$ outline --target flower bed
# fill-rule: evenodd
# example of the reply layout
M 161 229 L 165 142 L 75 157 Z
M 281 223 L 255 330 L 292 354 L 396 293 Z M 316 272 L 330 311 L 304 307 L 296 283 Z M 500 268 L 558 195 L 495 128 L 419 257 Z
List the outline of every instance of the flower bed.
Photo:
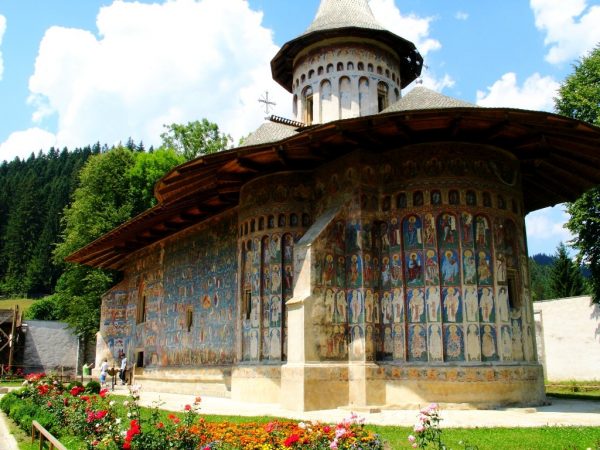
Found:
M 237 424 L 226 422 L 213 423 L 205 420 L 198 415 L 201 400 L 198 396 L 192 404 L 184 406 L 182 413 L 166 415 L 156 407 L 147 414 L 143 414 L 138 402 L 139 389 L 131 389 L 131 397 L 121 405 L 111 399 L 108 390 L 104 389 L 97 394 L 89 391 L 78 383 L 66 386 L 51 378 L 40 375 L 29 377 L 24 388 L 5 396 L 0 403 L 0 407 L 24 429 L 30 432 L 32 420 L 36 420 L 56 436 L 72 435 L 80 437 L 84 449 L 105 449 L 162 450 L 167 448 L 180 449 L 266 450 L 273 449 L 315 449 L 348 450 L 352 449 L 379 450 L 384 448 L 378 436 L 364 427 L 363 421 L 353 414 L 347 419 L 335 425 L 313 422 L 273 421 L 266 424 L 249 423 Z

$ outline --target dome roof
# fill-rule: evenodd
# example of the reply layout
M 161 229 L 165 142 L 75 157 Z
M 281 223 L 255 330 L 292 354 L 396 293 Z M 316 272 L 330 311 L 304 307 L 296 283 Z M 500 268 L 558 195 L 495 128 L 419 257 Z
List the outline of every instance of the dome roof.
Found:
M 328 30 L 338 28 L 356 27 L 377 30 L 385 30 L 382 26 L 378 24 L 368 4 L 368 0 L 338 0 L 334 1 L 329 0 L 321 2 L 315 18 L 304 34 L 308 34 L 317 31 Z
M 322 0 L 314 21 L 302 35 L 285 44 L 271 62 L 271 66 L 273 77 L 276 81 L 290 92 L 292 91 L 293 69 L 294 60 L 302 50 L 311 45 L 330 38 L 363 38 L 377 41 L 385 44 L 395 52 L 400 60 L 401 84 L 402 89 L 409 84 L 421 74 L 423 60 L 413 43 L 396 35 L 382 27 L 376 20 L 366 0 Z

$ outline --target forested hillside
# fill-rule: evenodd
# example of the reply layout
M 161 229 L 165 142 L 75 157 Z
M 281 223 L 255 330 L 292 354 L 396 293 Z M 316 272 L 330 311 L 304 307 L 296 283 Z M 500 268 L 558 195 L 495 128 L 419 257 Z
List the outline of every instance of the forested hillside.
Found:
M 5 295 L 14 295 L 41 296 L 52 292 L 61 271 L 52 261 L 52 250 L 59 237 L 62 213 L 77 185 L 78 174 L 89 157 L 102 151 L 100 144 L 68 151 L 65 147 L 62 151 L 52 148 L 45 154 L 32 155 L 28 160 L 15 159 L 11 162 L 3 162 L 0 166 L 0 294 Z
M 231 137 L 220 132 L 217 125 L 204 119 L 183 125 L 171 124 L 161 136 L 163 143 L 159 149 L 145 149 L 142 143 L 136 144 L 130 139 L 125 144 L 110 148 L 97 144 L 71 151 L 51 149 L 47 152 L 32 156 L 25 161 L 17 159 L 0 164 L 0 296 L 45 297 L 33 304 L 28 312 L 30 319 L 65 320 L 80 334 L 92 336 L 98 328 L 99 319 L 100 295 L 114 283 L 116 274 L 97 269 L 64 263 L 66 256 L 155 204 L 154 184 L 171 168 L 197 156 L 222 150 L 231 143 Z

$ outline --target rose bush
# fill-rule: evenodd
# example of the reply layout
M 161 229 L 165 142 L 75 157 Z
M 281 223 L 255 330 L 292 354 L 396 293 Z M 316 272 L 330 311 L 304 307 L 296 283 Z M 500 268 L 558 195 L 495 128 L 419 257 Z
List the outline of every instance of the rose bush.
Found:
M 120 404 L 111 399 L 109 391 L 105 389 L 96 394 L 89 394 L 83 386 L 74 385 L 67 389 L 55 379 L 41 375 L 30 377 L 23 388 L 5 396 L 0 403 L 0 407 L 27 431 L 31 431 L 31 420 L 37 420 L 52 433 L 58 436 L 69 434 L 80 437 L 87 450 L 118 450 L 122 449 L 147 450 L 179 449 L 184 450 L 254 450 L 297 449 L 320 450 L 383 450 L 383 444 L 377 435 L 365 428 L 363 420 L 354 414 L 336 425 L 275 420 L 266 424 L 248 423 L 208 422 L 199 415 L 201 401 L 200 397 L 183 407 L 182 412 L 165 414 L 155 404 L 148 414 L 143 414 L 139 402 L 139 387 L 131 387 L 129 399 Z M 13 414 L 14 410 L 20 410 L 20 419 Z

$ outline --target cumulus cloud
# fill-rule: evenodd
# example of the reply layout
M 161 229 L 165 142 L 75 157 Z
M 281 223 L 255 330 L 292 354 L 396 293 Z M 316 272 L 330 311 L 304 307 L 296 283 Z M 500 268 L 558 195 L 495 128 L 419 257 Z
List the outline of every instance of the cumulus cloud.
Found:
M 56 144 L 56 139 L 54 134 L 37 127 L 26 130 L 14 132 L 10 134 L 6 141 L 0 144 L 0 161 L 10 161 L 17 157 L 22 159 L 26 159 L 33 153 L 37 154 L 39 150 L 46 151 Z
M 510 72 L 505 74 L 491 86 L 487 88 L 487 92 L 481 91 L 477 91 L 477 104 L 486 107 L 508 107 L 535 110 L 542 110 L 551 111 L 554 105 L 553 100 L 560 85 L 552 77 L 548 76 L 542 77 L 538 72 L 526 79 L 522 86 L 518 86 L 516 73 Z
M 469 19 L 469 14 L 465 12 L 461 11 L 458 11 L 455 15 L 455 19 L 464 21 Z
M 530 0 L 530 6 L 534 14 L 536 27 L 545 34 L 545 44 L 550 47 L 545 59 L 552 64 L 556 64 L 570 61 L 584 55 L 593 49 L 600 40 L 600 5 L 588 6 L 587 0 Z
M 100 9 L 96 22 L 97 35 L 88 30 L 58 27 L 48 28 L 40 45 L 34 72 L 29 81 L 30 103 L 36 108 L 32 119 L 41 125 L 50 117 L 56 117 L 58 124 L 56 141 L 59 146 L 80 146 L 98 141 L 110 144 L 132 137 L 136 141 L 142 140 L 148 145 L 158 143 L 163 124 L 182 123 L 206 117 L 237 138 L 260 126 L 264 114 L 257 99 L 267 90 L 278 105 L 275 114 L 291 116 L 291 96 L 271 80 L 269 61 L 279 49 L 273 42 L 272 31 L 262 26 L 262 13 L 251 10 L 247 2 L 232 0 L 173 0 L 162 4 L 143 4 L 135 2 L 116 2 Z
M 424 58 L 431 52 L 441 49 L 442 45 L 440 41 L 430 37 L 430 25 L 434 18 L 432 17 L 420 17 L 412 13 L 404 15 L 396 5 L 394 0 L 370 0 L 370 6 L 374 15 L 381 25 L 398 35 L 414 43 L 421 54 Z M 449 74 L 438 75 L 424 67 L 421 79 L 423 85 L 431 89 L 441 92 L 444 88 L 454 86 L 454 81 Z M 408 91 L 415 87 L 414 82 L 408 89 Z
M 574 237 L 565 226 L 570 217 L 566 211 L 564 205 L 557 205 L 557 206 L 542 209 L 531 213 L 526 216 L 526 224 L 528 244 L 530 254 L 542 253 L 553 254 L 557 246 L 562 242 L 568 243 Z
M 441 43 L 437 40 L 430 37 L 430 24 L 434 19 L 431 17 L 419 17 L 414 14 L 403 15 L 393 0 L 371 0 L 370 7 L 379 23 L 384 27 L 398 35 L 413 42 L 421 54 L 425 57 L 429 52 L 441 49 Z
M 2 81 L 4 68 L 3 59 L 1 48 L 3 37 L 6 30 L 6 18 L 2 15 L 0 15 L 0 81 L 1 79 Z

